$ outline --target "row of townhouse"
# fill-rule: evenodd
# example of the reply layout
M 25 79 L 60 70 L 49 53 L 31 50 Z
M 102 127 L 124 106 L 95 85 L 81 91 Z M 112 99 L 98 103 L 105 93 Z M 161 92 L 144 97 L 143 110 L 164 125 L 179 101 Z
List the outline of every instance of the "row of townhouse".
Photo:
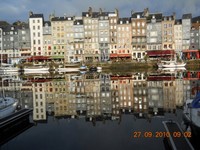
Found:
M 183 14 L 181 19 L 177 19 L 174 12 L 172 15 L 166 16 L 161 13 L 150 13 L 148 8 L 147 8 L 140 12 L 131 12 L 131 17 L 120 18 L 118 10 L 111 12 L 104 12 L 101 10 L 93 12 L 91 6 L 87 12 L 82 12 L 82 16 L 67 17 L 65 14 L 63 17 L 56 17 L 54 13 L 49 16 L 49 21 L 45 21 L 43 14 L 35 14 L 32 12 L 29 13 L 29 19 L 28 24 L 22 24 L 18 26 L 9 25 L 0 27 L 0 40 L 1 60 L 4 61 L 14 63 L 18 62 L 20 58 L 25 58 L 29 56 L 48 56 L 55 60 L 60 60 L 66 63 L 73 61 L 71 60 L 86 61 L 104 61 L 122 59 L 144 59 L 147 55 L 152 58 L 159 57 L 170 57 L 177 53 L 181 59 L 199 59 L 200 39 L 199 32 L 200 34 L 200 17 L 192 18 L 192 14 Z

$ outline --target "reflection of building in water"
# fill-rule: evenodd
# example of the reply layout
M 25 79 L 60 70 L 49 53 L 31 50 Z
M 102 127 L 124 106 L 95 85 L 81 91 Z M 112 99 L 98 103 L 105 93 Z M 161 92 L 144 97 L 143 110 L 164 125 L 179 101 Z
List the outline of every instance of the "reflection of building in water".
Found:
M 46 120 L 46 98 L 45 94 L 46 84 L 45 82 L 36 81 L 38 82 L 34 82 L 32 83 L 33 95 L 33 119 L 36 121 L 42 120 Z
M 85 88 L 85 84 L 84 80 L 83 75 L 79 76 L 75 75 L 76 76 L 72 76 L 72 79 L 76 81 L 75 85 L 76 101 L 76 110 L 78 115 L 83 116 L 81 115 L 86 115 L 86 109 L 87 111 L 86 104 L 86 99 Z
M 106 74 L 101 74 L 100 77 L 100 93 L 101 109 L 101 113 L 106 116 L 109 116 L 107 115 L 111 116 L 112 111 L 111 108 L 112 110 L 111 94 L 110 79 L 110 75 Z
M 195 94 L 196 96 L 195 89 L 194 90 L 193 86 L 197 86 L 197 84 L 195 84 L 199 81 L 197 80 L 200 80 L 200 72 L 192 71 L 188 71 L 184 72 L 184 79 L 183 77 L 185 87 L 184 88 L 185 92 L 186 91 L 184 94 L 184 101 L 185 101 L 190 98 L 194 98 Z
M 164 77 L 156 75 L 158 74 L 153 75 L 155 74 L 151 75 L 149 75 L 147 79 L 148 96 L 149 106 L 149 113 L 155 115 L 163 114 L 163 104 L 164 106 L 163 97 L 163 79 L 167 79 Z
M 86 114 L 88 119 L 91 120 L 92 120 L 92 117 L 96 117 L 101 116 L 101 109 L 100 92 L 100 82 L 99 75 L 97 74 L 86 74 L 85 77 L 85 90 L 87 99 L 86 100 L 87 110 L 87 114 Z
M 4 95 L 5 96 L 16 98 L 19 98 L 20 96 L 20 92 L 19 94 L 20 88 L 19 76 L 15 75 L 3 75 L 5 76 L 1 77 L 0 87 L 0 91 L 4 91 L 2 92 L 0 92 L 1 97 L 3 93 Z
M 139 115 L 139 117 L 143 117 L 143 115 L 148 113 L 148 108 L 147 91 L 147 87 L 146 76 L 145 78 L 144 73 L 135 73 L 133 76 L 133 91 L 134 107 L 134 113 L 138 113 Z
M 125 76 L 112 75 L 111 77 L 112 83 L 111 81 L 112 85 L 111 86 L 112 90 L 118 90 L 118 92 L 116 92 L 118 95 L 117 100 L 119 97 L 120 110 L 121 108 L 122 112 L 126 112 L 129 113 L 133 112 L 133 90 L 132 90 L 133 88 L 132 75 L 123 75 Z
M 20 99 L 22 107 L 23 108 L 33 108 L 33 98 L 32 83 L 30 82 L 22 82 L 21 85 L 21 96 L 20 98 L 22 99 Z
M 67 117 L 72 117 L 76 116 L 76 95 L 74 91 L 75 91 L 75 82 L 70 80 L 71 77 L 70 74 L 66 74 L 65 76 L 65 80 L 63 81 L 64 80 L 57 81 L 59 80 L 55 80 L 55 82 L 53 82 L 55 91 L 54 98 L 55 98 L 54 103 L 54 113 L 56 117 L 62 116 Z
M 195 98 L 196 95 L 199 91 L 200 93 L 200 80 L 191 80 L 190 83 L 190 90 L 191 88 L 190 92 L 191 96 L 190 94 L 190 98 Z
M 112 108 L 112 120 L 120 119 L 121 114 L 120 113 L 120 105 L 119 96 L 118 83 L 117 78 L 114 76 L 109 77 L 111 78 L 111 85 L 110 83 L 111 87 L 111 92 Z
M 29 82 L 22 84 L 24 89 L 28 90 L 33 89 L 34 120 L 46 120 L 46 110 L 49 114 L 53 113 L 57 117 L 68 117 L 72 118 L 77 117 L 86 117 L 86 120 L 95 123 L 98 119 L 99 121 L 108 119 L 117 120 L 121 120 L 121 113 L 131 113 L 141 117 L 151 117 L 151 114 L 156 115 L 163 115 L 164 111 L 175 110 L 176 106 L 181 106 L 185 99 L 192 95 L 191 90 L 193 85 L 197 85 L 196 79 L 191 81 L 180 79 L 166 73 L 152 73 L 147 77 L 142 73 L 136 73 L 128 75 L 114 75 L 94 73 L 87 73 L 82 75 L 72 74 L 66 74 L 59 78 L 50 81 L 45 79 L 41 80 L 36 80 L 29 84 Z M 26 98 L 24 98 L 24 104 L 31 106 Z M 30 97 L 27 91 L 25 94 Z
M 180 107 L 183 106 L 184 101 L 183 100 L 183 95 L 185 91 L 184 92 L 183 80 L 181 79 L 176 79 L 175 82 L 175 92 L 174 90 L 175 94 L 175 100 L 176 106 Z
M 176 106 L 176 105 L 175 101 L 176 103 L 175 96 L 176 98 L 175 93 L 176 93 L 175 88 L 176 90 L 175 85 L 175 80 L 173 77 L 171 80 L 167 80 L 163 81 L 163 94 L 164 110 L 166 111 L 170 111 L 170 112 L 174 110 L 175 110 Z
M 191 93 L 189 92 L 191 92 L 190 81 L 191 80 L 187 80 L 183 79 L 183 90 L 184 90 L 183 95 L 183 99 L 184 103 L 186 100 L 190 98 Z

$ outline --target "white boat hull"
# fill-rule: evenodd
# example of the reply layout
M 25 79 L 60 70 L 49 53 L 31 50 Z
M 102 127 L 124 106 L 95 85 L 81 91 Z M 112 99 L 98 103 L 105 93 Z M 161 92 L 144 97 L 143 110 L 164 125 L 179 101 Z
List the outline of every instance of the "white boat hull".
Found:
M 48 73 L 49 72 L 49 68 L 24 68 L 24 73 Z
M 186 64 L 185 63 L 184 64 L 180 64 L 174 65 L 176 64 L 172 65 L 174 64 L 165 65 L 162 65 L 162 67 L 167 68 L 181 68 L 185 67 Z
M 79 68 L 58 68 L 58 72 L 79 72 Z
M 4 72 L 18 72 L 19 70 L 19 68 L 13 67 L 1 67 L 0 70 Z
M 186 63 L 182 62 L 178 62 L 170 60 L 171 61 L 162 61 L 158 63 L 157 64 L 158 68 L 182 68 L 186 66 Z

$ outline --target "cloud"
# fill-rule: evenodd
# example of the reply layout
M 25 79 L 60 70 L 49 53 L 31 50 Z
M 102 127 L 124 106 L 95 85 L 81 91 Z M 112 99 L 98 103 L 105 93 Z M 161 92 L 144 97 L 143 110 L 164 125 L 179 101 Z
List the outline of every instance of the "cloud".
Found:
M 57 16 L 63 16 L 65 12 L 65 14 L 69 16 L 74 15 L 79 16 L 83 11 L 87 11 L 90 6 L 92 7 L 94 11 L 99 11 L 99 8 L 101 8 L 105 11 L 113 11 L 116 7 L 119 11 L 120 16 L 125 17 L 130 17 L 131 10 L 138 11 L 143 11 L 144 8 L 148 7 L 151 12 L 163 12 L 164 15 L 170 15 L 175 11 L 179 18 L 185 13 L 192 13 L 194 17 L 200 15 L 200 0 L 175 0 L 177 1 L 171 0 L 115 0 L 14 0 L 16 1 L 10 0 L 0 0 L 1 5 L 0 10 L 0 20 L 12 21 L 21 20 L 27 20 L 29 11 L 33 11 L 35 13 L 43 13 L 47 20 L 49 14 L 55 11 Z

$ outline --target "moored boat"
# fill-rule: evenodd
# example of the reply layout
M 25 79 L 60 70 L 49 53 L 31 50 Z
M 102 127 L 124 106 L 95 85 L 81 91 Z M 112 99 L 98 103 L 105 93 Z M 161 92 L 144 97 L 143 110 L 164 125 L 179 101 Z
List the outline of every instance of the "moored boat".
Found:
M 36 73 L 45 72 L 49 72 L 49 67 L 26 67 L 28 68 L 24 68 L 24 73 Z
M 200 92 L 199 92 L 194 99 L 190 99 L 186 100 L 184 107 L 183 114 L 183 120 L 185 123 L 186 124 L 190 126 L 193 134 L 196 136 L 200 137 Z
M 182 68 L 186 66 L 186 63 L 182 62 L 170 61 L 162 61 L 158 63 L 157 62 L 158 68 Z
M 79 72 L 79 68 L 75 68 L 71 67 L 72 68 L 58 68 L 58 72 Z
M 0 69 L 0 71 L 5 73 L 10 72 L 18 72 L 19 70 L 19 68 L 18 67 L 14 67 L 13 64 L 10 64 L 2 63 Z

